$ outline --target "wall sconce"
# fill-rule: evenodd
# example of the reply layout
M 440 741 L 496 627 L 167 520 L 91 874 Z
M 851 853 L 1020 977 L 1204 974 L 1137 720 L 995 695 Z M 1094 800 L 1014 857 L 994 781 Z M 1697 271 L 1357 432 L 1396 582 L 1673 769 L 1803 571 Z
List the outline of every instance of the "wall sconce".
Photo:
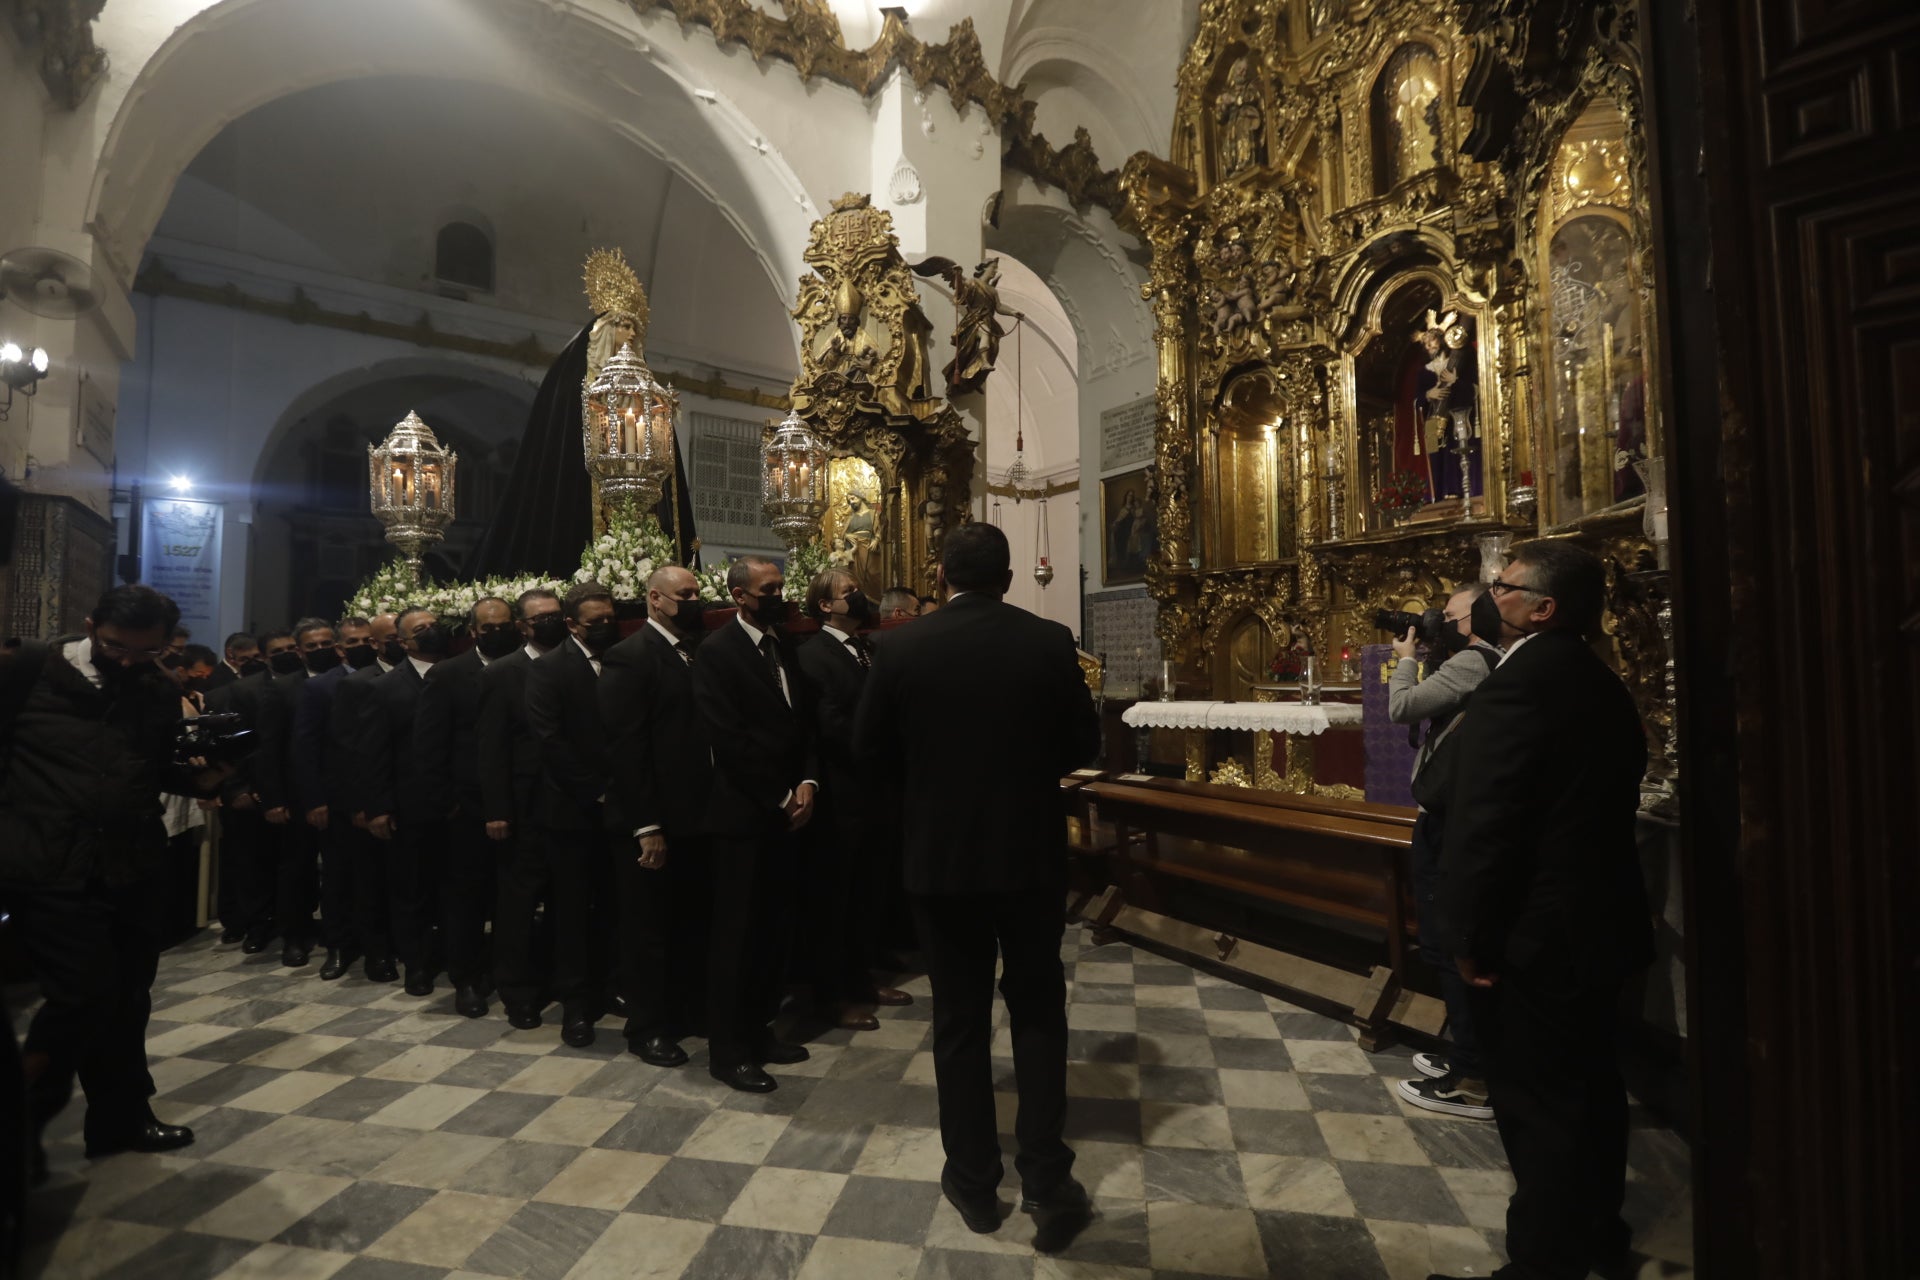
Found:
M 30 398 L 36 394 L 38 382 L 49 373 L 50 359 L 46 349 L 37 347 L 25 352 L 17 343 L 8 341 L 0 344 L 0 381 L 6 388 L 5 401 L 0 403 L 0 421 L 8 420 L 15 391 L 19 392 L 23 397 Z

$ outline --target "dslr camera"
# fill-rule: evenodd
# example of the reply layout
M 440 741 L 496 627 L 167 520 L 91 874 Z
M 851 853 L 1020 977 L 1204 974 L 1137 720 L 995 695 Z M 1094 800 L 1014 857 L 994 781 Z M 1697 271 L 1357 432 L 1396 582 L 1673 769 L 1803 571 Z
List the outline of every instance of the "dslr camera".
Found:
M 1410 628 L 1415 631 L 1417 640 L 1430 648 L 1448 648 L 1445 632 L 1452 629 L 1452 625 L 1446 621 L 1442 610 L 1430 608 L 1419 614 L 1382 609 L 1376 612 L 1373 621 L 1375 627 L 1387 632 L 1397 639 L 1404 636 Z
M 184 717 L 178 722 L 174 742 L 174 764 L 187 765 L 196 760 L 204 760 L 209 767 L 236 762 L 254 750 L 253 733 L 242 725 L 242 716 L 237 713 L 210 713 L 194 717 Z

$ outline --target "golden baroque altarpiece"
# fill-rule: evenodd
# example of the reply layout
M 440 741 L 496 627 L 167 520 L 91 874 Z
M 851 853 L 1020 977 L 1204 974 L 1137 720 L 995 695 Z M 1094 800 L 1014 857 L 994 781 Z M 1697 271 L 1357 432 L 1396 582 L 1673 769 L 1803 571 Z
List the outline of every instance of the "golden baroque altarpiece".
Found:
M 1609 643 L 1656 736 L 1655 780 L 1670 779 L 1670 675 L 1664 578 L 1653 263 L 1636 9 L 1604 0 L 1202 0 L 1198 29 L 1181 68 L 1170 159 L 1136 154 L 1121 174 L 1127 221 L 1149 246 L 1159 374 L 1153 485 L 1161 549 L 1148 575 L 1163 651 L 1197 695 L 1250 700 L 1273 655 L 1303 639 L 1328 662 L 1386 638 L 1371 626 L 1375 609 L 1436 606 L 1502 548 L 1539 535 L 1579 539 L 1603 556 L 1610 571 Z

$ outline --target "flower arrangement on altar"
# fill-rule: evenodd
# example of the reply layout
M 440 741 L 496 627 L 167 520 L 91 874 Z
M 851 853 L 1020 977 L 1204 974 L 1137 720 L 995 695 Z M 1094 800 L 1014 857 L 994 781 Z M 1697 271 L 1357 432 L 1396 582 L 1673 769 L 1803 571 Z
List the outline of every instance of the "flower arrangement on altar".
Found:
M 1373 502 L 1382 511 L 1391 517 L 1408 512 L 1422 505 L 1428 500 L 1429 488 L 1427 479 L 1415 471 L 1404 469 L 1390 474 L 1373 496 Z
M 657 566 L 675 563 L 674 544 L 651 513 L 636 515 L 631 506 L 621 506 L 610 515 L 606 532 L 587 545 L 573 580 L 578 583 L 596 580 L 611 590 L 616 600 L 639 600 L 645 598 L 647 581 Z
M 784 570 L 786 599 L 796 603 L 803 602 L 809 585 L 814 576 L 830 566 L 845 567 L 851 564 L 851 553 L 835 558 L 818 536 L 790 553 Z
M 1307 664 L 1313 655 L 1309 634 L 1303 628 L 1293 632 L 1290 643 L 1276 652 L 1269 666 L 1269 673 L 1276 682 L 1297 682 L 1305 677 Z

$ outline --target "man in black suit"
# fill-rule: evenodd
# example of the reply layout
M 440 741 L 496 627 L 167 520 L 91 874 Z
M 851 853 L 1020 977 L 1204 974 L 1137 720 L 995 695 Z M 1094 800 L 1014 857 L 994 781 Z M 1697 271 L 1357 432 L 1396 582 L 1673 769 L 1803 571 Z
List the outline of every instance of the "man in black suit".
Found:
M 344 619 L 333 629 L 338 643 L 330 648 L 307 654 L 310 677 L 299 685 L 295 701 L 291 750 L 292 766 L 290 786 L 295 805 L 294 824 L 305 826 L 312 834 L 322 869 L 337 860 L 330 851 L 343 835 L 333 825 L 328 796 L 328 728 L 333 699 L 340 684 L 353 672 L 346 660 L 347 645 L 364 645 L 369 626 L 364 619 Z M 320 974 L 325 979 L 337 978 L 344 970 L 340 942 L 342 921 L 326 912 L 323 895 L 320 938 L 328 953 Z M 340 827 L 346 827 L 349 814 L 340 814 Z
M 247 955 L 264 950 L 275 935 L 273 920 L 274 890 L 272 829 L 265 822 L 259 775 L 266 762 L 257 749 L 242 760 L 220 787 L 218 862 L 218 896 L 223 943 L 239 942 Z M 239 678 L 211 690 L 206 699 L 209 712 L 239 715 L 241 726 L 260 739 L 271 677 L 259 641 L 254 641 Z M 289 632 L 270 633 L 266 642 L 290 650 L 293 642 Z
M 789 647 L 774 630 L 787 616 L 784 575 L 778 563 L 750 555 L 733 562 L 727 584 L 740 616 L 702 642 L 694 663 L 694 693 L 712 739 L 714 771 L 704 825 L 712 840 L 712 862 L 716 891 L 709 976 L 709 1070 L 716 1078 L 743 1092 L 769 1092 L 777 1087 L 764 1065 L 798 1063 L 810 1056 L 803 1047 L 775 1040 L 768 1025 L 777 1011 L 784 979 L 785 932 L 798 882 L 798 833 L 812 818 L 818 778 L 804 684 Z
M 872 646 L 860 630 L 873 621 L 874 609 L 848 570 L 832 567 L 817 574 L 807 589 L 806 610 L 823 629 L 799 648 L 798 661 L 809 688 L 823 786 L 810 851 L 808 926 L 802 943 L 817 1002 L 842 1030 L 878 1030 L 874 1006 L 911 1004 L 911 997 L 894 988 L 878 988 L 873 975 L 887 878 L 885 850 L 891 847 L 883 815 L 891 809 L 893 798 L 871 788 L 854 755 L 853 721 L 872 661 Z
M 581 1048 L 595 1039 L 594 1023 L 604 1011 L 611 948 L 612 871 L 607 853 L 605 803 L 609 785 L 607 743 L 596 694 L 603 656 L 620 639 L 612 597 L 603 585 L 591 581 L 570 587 L 562 603 L 570 637 L 533 664 L 527 676 L 526 707 L 528 724 L 541 751 L 542 779 L 540 802 L 552 883 L 548 904 L 554 937 L 553 988 L 562 1005 L 562 1039 Z
M 310 679 L 339 667 L 345 661 L 332 623 L 319 617 L 301 618 L 292 629 L 300 665 L 289 670 L 278 670 L 269 688 L 270 702 L 260 749 L 269 756 L 264 797 L 267 821 L 275 827 L 279 848 L 274 916 L 283 940 L 282 964 L 295 968 L 307 965 L 317 932 L 313 915 L 319 905 L 319 832 L 307 821 L 308 801 L 317 799 L 317 778 L 302 778 L 296 743 L 301 698 Z
M 388 888 L 386 884 L 386 845 L 367 832 L 367 754 L 365 724 L 375 682 L 395 667 L 383 654 L 396 637 L 395 614 L 375 614 L 370 618 L 350 618 L 339 624 L 351 674 L 339 684 L 326 711 L 326 759 L 323 766 L 326 789 L 326 828 L 334 839 L 324 842 L 321 866 L 321 918 L 328 931 L 328 949 L 320 978 L 329 983 L 345 975 L 357 956 L 365 956 L 368 983 L 392 983 L 398 976 L 388 916 Z
M 375 682 L 363 712 L 363 748 L 365 762 L 367 831 L 385 847 L 390 931 L 405 974 L 406 993 L 424 997 L 433 993 L 433 928 L 437 913 L 436 887 L 444 860 L 445 827 L 435 810 L 414 745 L 414 726 L 427 674 L 451 649 L 451 634 L 430 609 L 414 608 L 402 612 L 397 619 L 397 636 L 404 651 L 403 660 Z
M 618 914 L 616 976 L 629 1004 L 625 1034 L 631 1051 L 652 1065 L 672 1068 L 688 1061 L 678 1038 L 705 1024 L 706 953 L 712 888 L 707 843 L 701 832 L 711 780 L 712 760 L 706 729 L 693 697 L 693 647 L 704 635 L 697 579 L 685 567 L 667 566 L 654 571 L 647 586 L 648 624 L 606 652 L 599 688 L 601 718 L 607 729 L 611 780 L 606 808 Z
M 1012 580 L 1007 540 L 992 524 L 972 523 L 948 532 L 940 575 L 948 593 L 947 606 L 894 633 L 877 650 L 856 723 L 856 747 L 883 791 L 896 790 L 902 796 L 904 878 L 933 988 L 934 1060 L 944 1150 L 943 1190 L 973 1231 L 992 1232 L 1001 1220 L 995 1189 L 1003 1175 L 989 1054 L 996 950 L 1004 963 L 1000 986 L 1009 1011 L 1019 1100 L 1016 1129 L 1023 1207 L 1038 1223 L 1035 1247 L 1049 1252 L 1065 1246 L 1090 1218 L 1088 1195 L 1071 1174 L 1074 1155 L 1064 1142 L 1067 1028 L 1061 947 L 1067 879 L 1065 816 L 1059 780 L 1098 754 L 1099 724 L 1069 630 L 1000 600 Z M 928 730 L 924 707 L 965 704 L 968 713 Z
M 230 684 L 255 670 L 266 670 L 260 655 L 260 646 L 256 637 L 244 632 L 236 632 L 227 637 L 224 644 L 224 658 L 214 669 L 207 682 L 206 691 L 218 689 Z
M 534 928 L 536 909 L 549 892 L 550 878 L 537 796 L 542 786 L 541 751 L 526 717 L 526 680 L 533 664 L 569 638 L 560 598 L 552 591 L 537 589 L 524 592 L 516 602 L 521 649 L 488 664 L 479 677 L 480 695 L 476 726 L 476 751 L 484 829 L 499 861 L 494 930 L 494 973 L 511 1026 L 528 1030 L 541 1026 L 540 964 L 535 959 Z
M 485 833 L 476 742 L 481 673 L 490 664 L 522 648 L 509 603 L 497 596 L 478 600 L 468 614 L 468 628 L 475 641 L 473 648 L 433 667 L 420 700 L 414 744 L 434 809 L 447 828 L 447 861 L 441 882 L 443 929 L 449 978 L 456 990 L 455 1010 L 470 1019 L 486 1015 L 491 985 L 486 950 L 486 926 L 495 898 L 494 853 Z
M 1645 734 L 1629 692 L 1586 642 L 1599 631 L 1605 588 L 1604 569 L 1592 554 L 1564 542 L 1526 544 L 1475 605 L 1476 615 L 1494 611 L 1508 646 L 1502 664 L 1479 685 L 1461 723 L 1441 864 L 1440 907 L 1445 933 L 1462 976 L 1472 985 L 1495 1117 L 1516 1183 L 1506 1222 L 1510 1263 L 1494 1274 L 1505 1280 L 1575 1280 L 1588 1274 L 1589 1261 L 1623 1255 L 1630 1235 L 1620 1216 L 1625 1183 L 1627 1100 L 1611 1032 L 1625 979 L 1652 959 L 1650 912 L 1634 839 L 1640 786 L 1646 763 Z

